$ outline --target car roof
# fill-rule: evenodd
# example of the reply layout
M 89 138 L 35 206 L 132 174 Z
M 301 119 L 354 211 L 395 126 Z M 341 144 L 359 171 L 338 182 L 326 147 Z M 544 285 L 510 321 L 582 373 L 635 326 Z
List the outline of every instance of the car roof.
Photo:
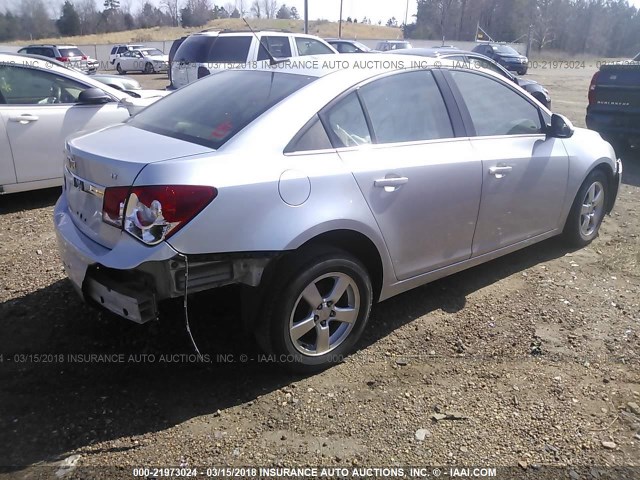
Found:
M 366 56 L 366 61 L 361 54 L 351 53 L 336 53 L 332 54 L 314 55 L 300 57 L 292 57 L 272 67 L 267 59 L 251 66 L 251 71 L 270 71 L 311 76 L 319 78 L 334 74 L 345 75 L 365 79 L 371 76 L 371 72 L 383 73 L 412 68 L 416 68 L 414 56 L 404 55 L 396 55 L 392 58 L 386 53 L 372 53 Z M 420 61 L 420 66 L 442 66 L 443 62 L 433 58 L 426 58 Z M 453 66 L 456 62 L 444 60 L 444 64 Z
M 466 51 L 455 48 L 445 47 L 438 47 L 436 48 L 413 48 L 409 50 L 392 50 L 384 53 L 387 55 L 408 55 L 430 57 L 437 57 L 444 54 L 454 53 L 458 54 L 462 54 L 471 53 Z

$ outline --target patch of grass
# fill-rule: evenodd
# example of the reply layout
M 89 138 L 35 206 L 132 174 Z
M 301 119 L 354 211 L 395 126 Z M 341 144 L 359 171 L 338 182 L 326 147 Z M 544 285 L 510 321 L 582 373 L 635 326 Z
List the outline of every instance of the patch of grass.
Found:
M 157 27 L 117 32 L 68 37 L 47 38 L 35 41 L 18 41 L 12 43 L 15 45 L 25 45 L 35 43 L 60 43 L 81 45 L 104 44 L 111 44 L 173 40 L 190 33 L 208 29 L 217 29 L 248 30 L 242 19 L 218 19 L 210 22 L 204 26 L 193 28 L 169 27 Z M 402 30 L 398 28 L 374 25 L 356 24 L 343 22 L 341 35 L 345 38 L 368 39 L 395 39 L 402 38 Z M 254 30 L 275 29 L 296 32 L 303 32 L 304 24 L 301 20 L 263 19 L 250 19 L 249 23 Z M 323 20 L 309 22 L 309 33 L 323 37 L 338 37 L 339 23 Z

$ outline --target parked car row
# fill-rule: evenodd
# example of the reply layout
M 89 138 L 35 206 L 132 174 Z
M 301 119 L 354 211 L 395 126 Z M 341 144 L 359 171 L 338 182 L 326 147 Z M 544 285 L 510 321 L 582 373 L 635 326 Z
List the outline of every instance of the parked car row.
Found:
M 187 311 L 189 295 L 233 284 L 242 285 L 245 326 L 263 349 L 297 370 L 316 371 L 336 363 L 353 350 L 367 324 L 373 303 L 559 234 L 578 248 L 595 240 L 604 216 L 614 208 L 623 166 L 611 146 L 595 132 L 574 128 L 569 120 L 551 112 L 548 92 L 539 84 L 518 78 L 488 56 L 452 48 L 412 49 L 389 46 L 390 53 L 366 53 L 374 68 L 342 68 L 343 62 L 358 61 L 358 53 L 339 53 L 330 43 L 313 36 L 283 32 L 200 32 L 181 39 L 174 51 L 170 73 L 175 93 L 144 91 L 121 75 L 88 76 L 50 57 L 0 53 L 0 137 L 0 192 L 5 193 L 62 184 L 64 189 L 53 214 L 61 259 L 72 284 L 86 301 L 140 324 L 157 318 L 165 300 L 184 297 Z M 136 69 L 162 72 L 161 65 L 146 66 L 154 51 L 139 45 L 115 46 L 113 63 L 120 73 Z M 295 63 L 287 59 L 304 56 L 313 61 Z M 55 162 L 57 149 L 65 151 Z
M 41 56 L 56 60 L 84 73 L 90 74 L 95 73 L 98 69 L 99 64 L 98 60 L 91 58 L 83 53 L 78 47 L 71 45 L 63 45 L 43 44 L 41 45 L 31 45 L 21 48 L 18 53 Z

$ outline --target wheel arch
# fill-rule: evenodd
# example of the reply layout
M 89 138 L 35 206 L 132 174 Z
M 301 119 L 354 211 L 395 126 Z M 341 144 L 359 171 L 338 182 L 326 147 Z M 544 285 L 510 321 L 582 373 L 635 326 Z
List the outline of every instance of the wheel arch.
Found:
M 591 173 L 596 171 L 600 171 L 606 175 L 608 181 L 607 190 L 609 194 L 607 197 L 606 213 L 610 213 L 612 209 L 616 196 L 614 192 L 618 191 L 617 190 L 617 184 L 614 171 L 610 164 L 604 158 L 600 162 L 593 166 L 585 176 L 581 183 L 585 181 L 585 180 Z
M 298 250 L 320 246 L 324 246 L 335 247 L 348 253 L 358 259 L 364 266 L 369 274 L 373 290 L 373 299 L 376 303 L 380 297 L 384 280 L 384 267 L 380 253 L 374 242 L 365 235 L 357 231 L 346 229 L 339 229 L 325 232 L 314 237 L 301 245 Z

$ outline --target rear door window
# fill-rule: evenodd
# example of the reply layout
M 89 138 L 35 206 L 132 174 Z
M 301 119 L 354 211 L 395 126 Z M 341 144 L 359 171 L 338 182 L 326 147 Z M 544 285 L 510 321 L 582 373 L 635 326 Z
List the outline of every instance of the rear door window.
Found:
M 330 54 L 334 53 L 331 49 L 321 42 L 315 39 L 306 37 L 295 37 L 298 53 L 301 56 L 313 55 L 326 54 Z
M 261 39 L 261 45 L 258 45 L 259 51 L 257 59 L 260 60 L 266 60 L 269 58 L 264 48 L 267 47 L 272 56 L 278 58 L 286 58 L 291 57 L 291 49 L 289 37 L 283 36 L 263 36 Z
M 345 147 L 352 147 L 360 145 L 372 143 L 371 136 L 362 107 L 357 95 L 354 91 L 348 95 L 329 109 L 324 118 L 325 124 L 328 128 L 333 143 L 336 148 Z
M 220 63 L 239 63 L 247 61 L 252 40 L 252 36 L 219 36 L 212 44 L 207 56 L 207 62 Z

